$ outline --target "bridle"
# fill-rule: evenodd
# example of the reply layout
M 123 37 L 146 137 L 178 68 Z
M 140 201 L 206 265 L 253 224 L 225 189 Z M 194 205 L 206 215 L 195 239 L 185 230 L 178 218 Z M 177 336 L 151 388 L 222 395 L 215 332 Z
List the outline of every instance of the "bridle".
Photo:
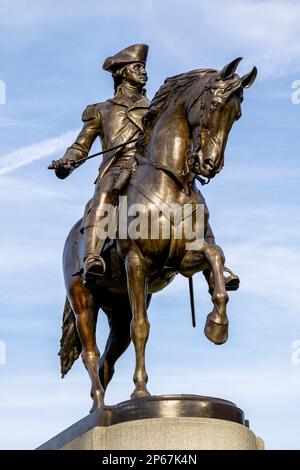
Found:
M 203 125 L 203 118 L 205 106 L 205 101 L 207 92 L 212 88 L 208 85 L 205 85 L 203 89 L 198 95 L 194 97 L 188 108 L 187 112 L 187 116 L 188 116 L 193 107 L 198 101 L 202 96 L 202 101 L 200 105 L 201 113 L 199 122 L 196 127 L 199 127 L 199 131 L 197 134 L 197 138 L 192 144 L 192 149 L 187 149 L 185 153 L 186 161 L 186 170 L 180 170 L 176 169 L 164 164 L 159 161 L 155 160 L 150 160 L 145 157 L 139 155 L 135 155 L 135 159 L 137 160 L 139 164 L 146 164 L 153 167 L 153 168 L 165 171 L 168 174 L 173 176 L 177 181 L 181 187 L 183 187 L 182 182 L 179 180 L 183 177 L 187 177 L 193 174 L 194 179 L 200 182 L 201 186 L 206 185 L 210 182 L 210 178 L 205 179 L 198 174 L 193 171 L 193 168 L 197 165 L 196 160 L 199 152 L 201 148 L 201 132 Z
M 199 151 L 201 150 L 201 133 L 203 126 L 203 119 L 205 107 L 206 95 L 210 91 L 211 87 L 209 85 L 205 85 L 202 91 L 198 95 L 194 97 L 188 108 L 187 113 L 188 117 L 191 111 L 194 106 L 199 100 L 202 96 L 202 100 L 200 104 L 200 108 L 201 112 L 199 122 L 197 126 L 199 130 L 197 134 L 197 138 L 192 143 L 192 149 L 188 149 L 186 152 L 187 165 L 191 170 L 195 166 Z M 194 178 L 198 180 L 202 186 L 209 184 L 211 178 L 206 179 L 194 172 Z

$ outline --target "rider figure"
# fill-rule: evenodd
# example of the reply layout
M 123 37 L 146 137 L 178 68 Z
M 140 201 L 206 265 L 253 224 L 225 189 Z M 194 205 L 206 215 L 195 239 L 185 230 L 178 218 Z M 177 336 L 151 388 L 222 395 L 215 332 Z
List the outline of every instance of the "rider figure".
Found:
M 52 162 L 58 178 L 64 178 L 69 175 L 74 167 L 72 163 L 88 156 L 89 151 L 96 138 L 100 137 L 103 150 L 109 149 L 133 140 L 143 131 L 142 122 L 143 115 L 147 112 L 150 102 L 146 96 L 145 86 L 147 81 L 147 76 L 145 68 L 148 51 L 148 46 L 143 44 L 135 44 L 104 60 L 103 69 L 112 73 L 115 91 L 114 97 L 104 102 L 87 106 L 82 116 L 84 124 L 74 144 L 69 147 L 62 159 Z M 101 216 L 100 208 L 113 203 L 113 185 L 120 167 L 135 154 L 135 143 L 131 143 L 110 152 L 105 153 L 96 182 L 94 195 L 84 217 L 83 230 L 85 243 L 84 264 L 84 281 L 92 281 L 104 273 L 105 269 L 104 259 L 100 256 L 105 241 L 104 237 L 101 241 L 97 234 L 97 225 Z
M 113 191 L 113 187 L 121 165 L 128 161 L 135 153 L 135 143 L 126 143 L 138 137 L 143 130 L 142 119 L 148 109 L 150 102 L 146 95 L 145 87 L 147 80 L 147 74 L 145 68 L 148 51 L 148 46 L 144 44 L 136 44 L 122 50 L 113 56 L 106 59 L 103 64 L 103 69 L 112 73 L 115 93 L 113 98 L 103 102 L 87 106 L 82 116 L 83 127 L 74 144 L 69 147 L 62 158 L 52 162 L 52 166 L 55 170 L 57 177 L 64 179 L 82 162 L 76 164 L 76 162 L 87 157 L 92 145 L 97 137 L 101 139 L 102 150 L 107 151 L 100 166 L 93 197 L 88 205 L 84 215 L 83 224 L 84 241 L 85 241 L 83 278 L 87 282 L 92 282 L 105 273 L 105 264 L 101 254 L 106 238 L 99 239 L 98 225 L 102 216 L 101 209 L 107 204 L 115 205 L 115 197 Z M 227 290 L 236 290 L 239 285 L 239 278 L 226 268 L 224 269 L 231 274 L 225 280 Z M 211 292 L 213 289 L 213 278 L 211 270 L 207 269 L 204 273 Z M 214 235 L 209 225 L 204 241 L 208 243 L 215 243 Z M 123 144 L 118 150 L 108 150 Z

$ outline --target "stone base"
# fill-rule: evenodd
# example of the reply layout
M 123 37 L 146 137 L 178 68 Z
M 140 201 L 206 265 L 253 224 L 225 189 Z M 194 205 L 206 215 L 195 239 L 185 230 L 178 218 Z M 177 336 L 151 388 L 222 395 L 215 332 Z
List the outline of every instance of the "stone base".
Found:
M 249 428 L 244 418 L 244 413 L 231 402 L 215 398 L 192 395 L 169 395 L 167 396 L 157 396 L 136 400 L 130 400 L 111 407 L 106 407 L 91 414 L 78 422 L 38 448 L 40 450 L 187 450 L 260 450 L 264 448 L 263 440 L 257 437 Z
M 259 450 L 264 448 L 263 441 L 245 426 L 227 421 L 208 418 L 156 418 L 117 424 L 109 427 L 96 427 L 63 447 L 62 450 L 183 450 Z

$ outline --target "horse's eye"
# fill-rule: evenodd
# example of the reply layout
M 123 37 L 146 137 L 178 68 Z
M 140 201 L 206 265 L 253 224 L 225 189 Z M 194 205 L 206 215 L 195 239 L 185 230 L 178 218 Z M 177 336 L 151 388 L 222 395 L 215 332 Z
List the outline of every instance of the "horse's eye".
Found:
M 219 109 L 220 104 L 218 103 L 220 102 L 214 101 L 211 103 L 210 109 L 211 107 L 211 110 L 215 110 Z

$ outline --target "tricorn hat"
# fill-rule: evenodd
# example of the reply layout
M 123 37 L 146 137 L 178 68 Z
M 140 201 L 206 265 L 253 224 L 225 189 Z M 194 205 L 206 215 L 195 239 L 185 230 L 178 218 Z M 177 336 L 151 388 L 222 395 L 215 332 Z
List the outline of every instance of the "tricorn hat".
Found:
M 144 44 L 137 44 L 128 47 L 122 50 L 113 56 L 107 58 L 104 62 L 102 66 L 104 70 L 114 73 L 118 68 L 130 63 L 137 62 L 141 62 L 145 64 L 147 59 L 148 51 L 148 45 Z

